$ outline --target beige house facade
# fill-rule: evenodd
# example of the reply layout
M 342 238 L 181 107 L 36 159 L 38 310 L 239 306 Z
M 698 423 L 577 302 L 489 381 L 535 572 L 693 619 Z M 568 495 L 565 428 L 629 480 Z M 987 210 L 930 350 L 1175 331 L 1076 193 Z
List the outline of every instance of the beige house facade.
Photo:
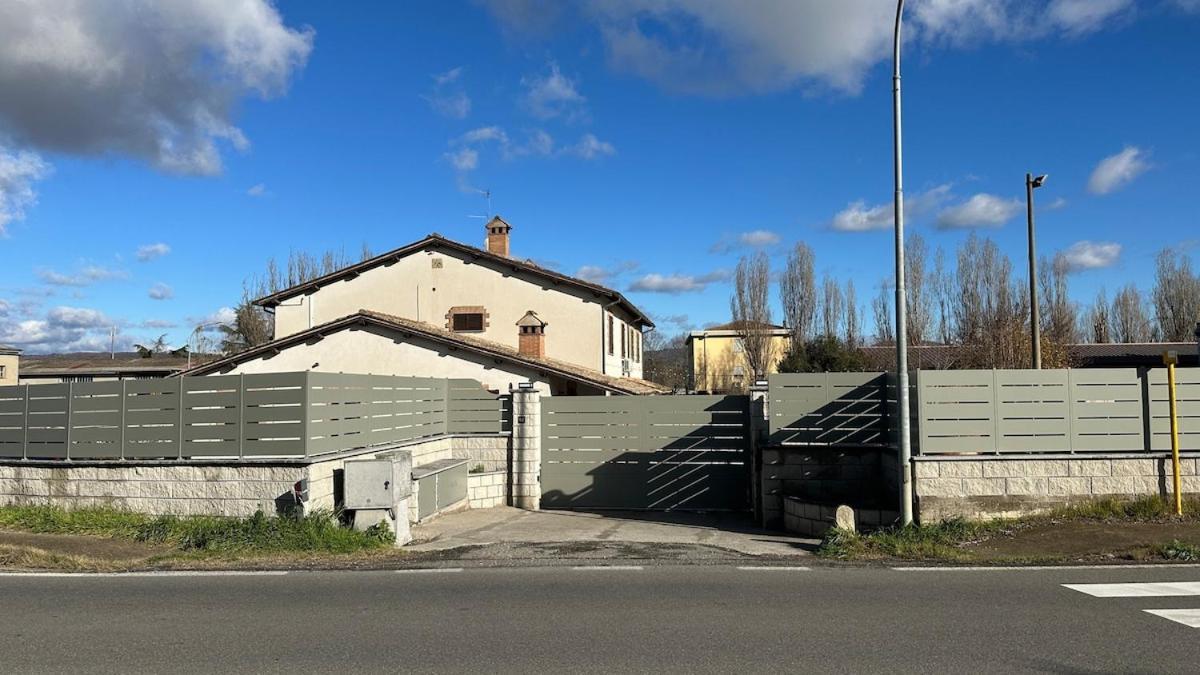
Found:
M 314 280 L 261 298 L 255 302 L 274 314 L 274 337 L 277 341 L 365 309 L 420 322 L 448 331 L 517 349 L 520 338 L 513 326 L 531 310 L 544 322 L 544 356 L 616 377 L 641 378 L 643 370 L 642 345 L 643 331 L 654 326 L 647 316 L 617 291 L 555 272 L 510 255 L 510 224 L 496 216 L 486 226 L 487 249 L 474 248 L 433 234 L 422 240 Z
M 5 386 L 16 385 L 19 381 L 20 358 L 21 350 L 5 345 L 0 345 L 0 386 Z
M 753 382 L 754 374 L 746 357 L 742 336 L 746 331 L 731 323 L 691 332 L 687 339 L 690 369 L 689 378 L 689 388 L 701 392 L 716 392 L 745 391 Z M 790 332 L 782 326 L 765 324 L 753 330 L 764 331 L 770 336 L 767 374 L 778 373 L 778 366 L 788 352 L 790 345 Z

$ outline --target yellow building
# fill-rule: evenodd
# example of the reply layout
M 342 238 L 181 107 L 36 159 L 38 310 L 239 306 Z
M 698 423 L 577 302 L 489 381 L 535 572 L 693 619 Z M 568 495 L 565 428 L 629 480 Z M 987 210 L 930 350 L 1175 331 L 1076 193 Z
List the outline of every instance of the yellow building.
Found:
M 19 363 L 21 350 L 1 344 L 0 345 L 0 386 L 5 386 L 16 385 L 18 382 Z
M 691 389 L 700 392 L 744 391 L 753 382 L 754 374 L 746 357 L 745 348 L 742 337 L 746 332 L 737 321 L 690 333 L 687 340 L 690 357 L 689 385 Z M 756 329 L 770 334 L 767 374 L 778 372 L 778 364 L 787 354 L 790 344 L 790 333 L 785 327 L 769 324 L 759 324 Z

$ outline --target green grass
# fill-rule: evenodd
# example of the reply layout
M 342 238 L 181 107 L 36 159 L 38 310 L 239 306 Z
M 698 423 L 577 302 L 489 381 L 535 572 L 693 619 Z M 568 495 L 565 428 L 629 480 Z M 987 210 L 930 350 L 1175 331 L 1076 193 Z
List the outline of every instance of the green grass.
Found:
M 247 518 L 196 516 L 152 516 L 105 508 L 71 510 L 42 506 L 0 507 L 0 528 L 40 533 L 86 535 L 128 539 L 171 546 L 184 552 L 238 553 L 306 552 L 347 553 L 390 546 L 391 534 L 386 526 L 376 526 L 365 532 L 342 527 L 332 513 L 319 511 L 300 517 L 270 517 L 261 512 Z
M 822 557 L 844 560 L 873 560 L 886 559 L 964 561 L 974 559 L 966 547 L 1000 535 L 1012 533 L 1038 524 L 1083 521 L 1161 522 L 1180 519 L 1174 515 L 1173 501 L 1156 495 L 1132 500 L 1102 499 L 1069 506 L 1047 513 L 1020 518 L 971 521 L 959 518 L 932 524 L 888 528 L 864 534 L 834 528 L 826 534 L 817 552 Z M 1180 541 L 1154 548 L 1154 555 L 1173 560 L 1200 560 L 1200 554 L 1195 546 Z M 1183 521 L 1200 521 L 1200 498 L 1185 499 Z

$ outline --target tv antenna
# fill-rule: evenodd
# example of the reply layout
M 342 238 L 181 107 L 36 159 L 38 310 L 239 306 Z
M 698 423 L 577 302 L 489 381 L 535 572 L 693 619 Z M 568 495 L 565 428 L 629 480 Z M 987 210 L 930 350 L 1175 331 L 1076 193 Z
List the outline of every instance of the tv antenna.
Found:
M 487 205 L 486 215 L 468 215 L 469 218 L 473 218 L 482 219 L 486 222 L 491 220 L 492 216 L 492 208 L 491 193 L 490 189 L 481 189 L 475 188 L 475 191 L 486 199 Z

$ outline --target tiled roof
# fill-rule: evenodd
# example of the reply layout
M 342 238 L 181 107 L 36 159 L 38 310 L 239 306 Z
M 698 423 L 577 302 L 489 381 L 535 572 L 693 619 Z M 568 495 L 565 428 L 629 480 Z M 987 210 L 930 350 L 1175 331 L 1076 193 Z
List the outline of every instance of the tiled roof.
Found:
M 523 355 L 510 346 L 469 335 L 454 332 L 419 321 L 363 309 L 356 313 L 271 342 L 188 371 L 184 375 L 204 375 L 255 357 L 265 352 L 280 349 L 356 325 L 367 323 L 412 333 L 424 338 L 532 367 L 616 393 L 641 395 L 668 393 L 668 388 L 642 379 L 613 377 L 594 370 L 556 359 Z
M 184 356 L 156 355 L 149 357 L 143 357 L 134 352 L 119 352 L 115 354 L 91 352 L 23 356 L 20 365 L 21 376 L 86 375 L 109 375 L 119 373 L 153 373 L 170 374 L 185 370 L 188 366 L 188 358 Z M 192 365 L 213 359 L 208 355 L 192 355 Z
M 329 284 L 405 257 L 432 246 L 458 251 L 474 258 L 488 260 L 494 263 L 539 276 L 557 284 L 564 284 L 588 290 L 616 301 L 645 326 L 654 327 L 654 322 L 619 292 L 597 284 L 573 277 L 539 266 L 531 261 L 505 257 L 446 238 L 434 232 L 421 240 L 325 275 L 254 300 L 254 304 L 264 306 L 274 306 L 287 299 Z
M 19 354 L 22 350 L 18 348 L 4 344 L 0 344 L 0 354 Z

